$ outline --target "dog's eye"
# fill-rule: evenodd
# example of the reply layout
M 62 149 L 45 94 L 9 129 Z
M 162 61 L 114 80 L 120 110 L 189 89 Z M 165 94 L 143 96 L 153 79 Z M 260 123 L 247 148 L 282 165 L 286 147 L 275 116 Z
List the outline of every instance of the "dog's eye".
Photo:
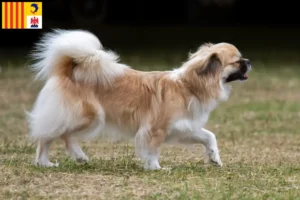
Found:
M 240 64 L 241 62 L 241 60 L 236 60 L 238 61 L 232 62 L 231 61 L 230 65 L 236 64 Z

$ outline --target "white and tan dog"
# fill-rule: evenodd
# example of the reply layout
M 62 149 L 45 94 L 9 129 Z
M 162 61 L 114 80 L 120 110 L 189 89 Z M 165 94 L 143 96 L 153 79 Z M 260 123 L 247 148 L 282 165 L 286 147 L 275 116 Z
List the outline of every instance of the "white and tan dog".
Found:
M 79 30 L 56 30 L 45 35 L 37 45 L 33 55 L 37 60 L 33 67 L 37 74 L 37 78 L 46 79 L 46 83 L 40 92 L 33 109 L 28 115 L 30 125 L 31 135 L 38 143 L 35 163 L 40 166 L 51 167 L 59 164 L 50 162 L 48 155 L 49 146 L 54 139 L 60 138 L 65 141 L 67 150 L 76 161 L 88 161 L 88 158 L 76 142 L 78 138 L 87 139 L 103 133 L 111 137 L 121 136 L 128 138 L 135 138 L 136 153 L 144 163 L 144 168 L 152 170 L 161 168 L 159 162 L 160 146 L 165 142 L 194 143 L 202 143 L 206 148 L 206 161 L 222 166 L 215 134 L 203 128 L 207 121 L 210 113 L 220 101 L 227 99 L 230 91 L 229 82 L 247 79 L 247 73 L 251 68 L 249 60 L 242 58 L 240 53 L 236 47 L 228 43 L 210 44 L 204 44 L 179 68 L 172 71 L 143 72 L 132 69 L 128 66 L 118 62 L 118 58 L 113 52 L 105 51 L 97 37 L 90 32 Z

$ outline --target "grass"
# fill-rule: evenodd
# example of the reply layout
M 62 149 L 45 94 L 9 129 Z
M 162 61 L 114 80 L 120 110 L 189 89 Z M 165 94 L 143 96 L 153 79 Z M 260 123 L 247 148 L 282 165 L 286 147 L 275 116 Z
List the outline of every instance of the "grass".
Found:
M 277 62 L 272 63 L 263 59 L 261 54 L 259 59 L 254 61 L 253 66 L 254 70 L 250 74 L 250 79 L 243 84 L 235 83 L 230 99 L 226 102 L 221 104 L 212 114 L 206 127 L 216 134 L 224 167 L 221 168 L 203 165 L 202 145 L 180 146 L 164 146 L 162 150 L 161 165 L 170 169 L 152 172 L 144 171 L 139 160 L 135 159 L 132 143 L 125 143 L 115 144 L 110 142 L 98 140 L 82 143 L 83 148 L 90 158 L 90 162 L 86 164 L 76 164 L 66 156 L 62 142 L 58 141 L 52 146 L 50 153 L 51 160 L 60 162 L 60 167 L 48 169 L 34 167 L 32 163 L 35 152 L 35 145 L 30 143 L 27 139 L 28 130 L 23 110 L 30 110 L 42 83 L 32 82 L 32 74 L 24 67 L 13 68 L 14 63 L 4 62 L 0 77 L 0 199 L 152 199 L 282 199 L 300 199 L 300 145 L 299 122 L 300 116 L 299 71 L 293 63 Z M 184 59 L 183 54 L 165 55 L 163 59 L 158 57 L 137 56 L 124 52 L 123 61 L 134 67 L 138 66 L 141 70 L 160 69 L 170 69 L 179 65 Z

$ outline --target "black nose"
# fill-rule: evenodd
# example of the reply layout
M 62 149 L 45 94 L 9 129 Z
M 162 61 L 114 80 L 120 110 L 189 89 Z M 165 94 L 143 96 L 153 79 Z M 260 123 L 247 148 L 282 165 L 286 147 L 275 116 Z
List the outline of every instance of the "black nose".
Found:
M 250 60 L 248 59 L 244 59 L 245 63 L 247 66 L 251 65 Z

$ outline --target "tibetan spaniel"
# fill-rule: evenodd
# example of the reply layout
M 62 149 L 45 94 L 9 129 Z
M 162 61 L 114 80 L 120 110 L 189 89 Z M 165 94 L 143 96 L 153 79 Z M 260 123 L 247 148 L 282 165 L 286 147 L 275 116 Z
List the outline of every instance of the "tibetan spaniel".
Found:
M 107 136 L 111 138 L 134 138 L 136 155 L 143 161 L 144 168 L 150 170 L 160 169 L 159 158 L 160 148 L 163 143 L 174 142 L 186 144 L 199 143 L 205 145 L 205 161 L 222 167 L 222 164 L 215 135 L 204 127 L 209 117 L 210 112 L 216 107 L 219 102 L 227 99 L 230 91 L 230 83 L 234 81 L 243 81 L 248 78 L 247 73 L 251 68 L 249 60 L 244 58 L 236 47 L 228 43 L 204 44 L 183 63 L 180 67 L 170 71 L 151 71 L 147 72 L 135 70 L 124 64 L 119 63 L 117 55 L 110 51 L 105 50 L 96 36 L 88 31 L 78 30 L 54 30 L 45 34 L 36 45 L 32 55 L 35 61 L 31 67 L 36 73 L 36 77 L 46 81 L 37 98 L 32 111 L 28 113 L 30 135 L 37 143 L 35 164 L 44 167 L 58 166 L 58 163 L 51 163 L 48 157 L 49 146 L 57 137 L 64 141 L 68 152 L 73 159 L 79 161 L 88 161 L 88 158 L 76 141 L 80 139 L 93 138 L 98 135 Z

